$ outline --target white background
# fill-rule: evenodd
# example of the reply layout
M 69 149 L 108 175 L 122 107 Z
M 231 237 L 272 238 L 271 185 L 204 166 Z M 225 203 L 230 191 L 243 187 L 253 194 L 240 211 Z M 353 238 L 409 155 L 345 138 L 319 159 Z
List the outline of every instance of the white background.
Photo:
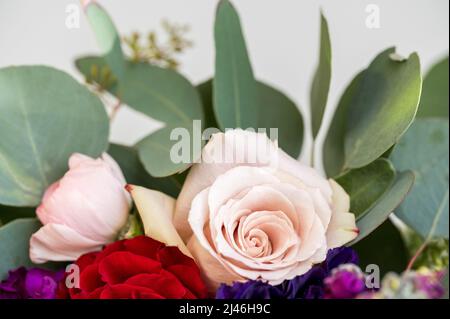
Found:
M 299 104 L 307 122 L 309 117 L 307 110 L 311 78 L 317 63 L 319 31 L 319 11 L 321 7 L 329 22 L 333 53 L 333 78 L 326 118 L 328 123 L 331 114 L 342 91 L 354 75 L 369 63 L 377 53 L 390 46 L 396 46 L 400 54 L 409 55 L 413 50 L 419 53 L 423 69 L 427 70 L 432 63 L 448 53 L 449 21 L 449 0 L 233 0 L 239 12 L 256 76 L 282 89 Z M 68 4 L 79 4 L 74 0 L 0 0 L 0 67 L 16 64 L 46 64 L 65 70 L 82 80 L 72 63 L 75 57 L 98 52 L 94 37 L 85 18 L 81 13 L 80 29 L 68 29 L 65 25 L 67 15 L 66 10 Z M 128 34 L 133 31 L 145 32 L 159 28 L 161 19 L 166 18 L 173 22 L 187 24 L 192 28 L 189 36 L 196 45 L 183 55 L 181 72 L 195 83 L 206 79 L 213 74 L 214 54 L 213 28 L 216 0 L 104 0 L 99 2 L 108 10 L 122 34 Z M 144 118 L 135 112 L 125 108 L 120 111 L 111 127 L 111 141 L 132 144 L 157 127 L 155 122 Z M 380 29 L 366 28 L 366 6 L 375 3 L 380 9 Z M 325 126 L 319 136 L 319 142 L 323 139 Z M 307 135 L 306 144 L 310 142 Z

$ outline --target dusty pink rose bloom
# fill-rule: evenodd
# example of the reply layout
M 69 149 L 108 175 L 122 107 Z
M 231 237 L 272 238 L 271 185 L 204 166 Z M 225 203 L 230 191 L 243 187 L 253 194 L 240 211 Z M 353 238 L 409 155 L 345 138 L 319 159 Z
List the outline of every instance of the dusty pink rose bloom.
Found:
M 202 152 L 202 162 L 192 167 L 176 203 L 174 224 L 184 241 L 188 243 L 188 248 L 198 263 L 211 290 L 215 289 L 220 283 L 257 279 L 276 284 L 307 272 L 312 265 L 323 261 L 329 249 L 344 245 L 356 237 L 358 233 L 354 215 L 349 212 L 349 196 L 335 181 L 326 179 L 313 169 L 300 163 L 276 147 L 265 135 L 239 130 L 234 130 L 214 135 Z
M 130 208 L 131 200 L 129 195 L 124 188 L 126 182 L 118 165 L 108 154 L 104 153 L 101 158 L 93 159 L 87 156 L 75 153 L 69 158 L 69 169 L 61 179 L 50 186 L 45 193 L 41 204 L 37 209 L 37 216 L 44 225 L 30 239 L 30 257 L 33 262 L 38 263 L 49 261 L 67 261 L 76 260 L 81 254 L 100 249 L 104 245 L 115 240 L 118 233 L 126 222 Z

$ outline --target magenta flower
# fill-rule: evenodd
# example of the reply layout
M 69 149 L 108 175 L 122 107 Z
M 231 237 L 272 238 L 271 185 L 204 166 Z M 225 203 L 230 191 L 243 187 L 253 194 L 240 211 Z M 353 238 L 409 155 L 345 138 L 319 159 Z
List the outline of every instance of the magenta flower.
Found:
M 0 299 L 55 299 L 57 292 L 59 283 L 64 279 L 64 271 L 53 272 L 48 270 L 37 268 L 32 268 L 28 270 L 24 267 L 21 267 L 14 270 L 9 271 L 8 277 L 4 280 L 0 282 Z
M 346 264 L 340 266 L 332 271 L 331 276 L 326 278 L 324 281 L 325 285 L 325 299 L 353 299 L 360 294 L 366 291 L 365 281 L 365 277 L 360 268 L 354 265 L 350 264 Z

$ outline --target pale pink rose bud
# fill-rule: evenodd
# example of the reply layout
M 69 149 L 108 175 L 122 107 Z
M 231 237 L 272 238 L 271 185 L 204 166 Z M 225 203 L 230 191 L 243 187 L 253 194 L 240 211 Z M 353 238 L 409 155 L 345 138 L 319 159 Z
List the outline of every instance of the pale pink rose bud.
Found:
M 37 209 L 37 216 L 44 225 L 30 239 L 30 258 L 35 263 L 42 263 L 48 261 L 69 261 L 76 260 L 81 254 L 101 249 L 102 246 L 115 240 L 119 232 L 126 222 L 131 205 L 131 198 L 124 188 L 126 182 L 118 164 L 106 153 L 96 160 L 81 154 L 75 153 L 69 158 L 69 169 L 61 179 L 53 184 L 46 190 L 41 204 Z

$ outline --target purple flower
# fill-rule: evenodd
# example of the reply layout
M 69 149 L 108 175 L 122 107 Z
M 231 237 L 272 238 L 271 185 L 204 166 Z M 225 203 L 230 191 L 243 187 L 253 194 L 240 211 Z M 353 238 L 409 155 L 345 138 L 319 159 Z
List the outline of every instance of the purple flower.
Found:
M 279 285 L 275 286 L 256 280 L 252 280 L 244 282 L 236 282 L 231 285 L 222 284 L 216 292 L 216 299 L 310 299 L 318 299 L 323 298 L 325 294 L 324 285 L 324 279 L 330 275 L 332 270 L 340 265 L 349 263 L 358 264 L 359 262 L 356 252 L 352 249 L 346 247 L 334 248 L 328 252 L 326 260 L 321 264 L 315 266 L 306 273 L 291 280 L 285 281 Z
M 366 290 L 365 281 L 365 277 L 360 268 L 354 265 L 350 264 L 346 264 L 340 266 L 332 271 L 332 274 L 324 280 L 325 286 L 325 298 L 330 299 L 353 299 Z
M 14 270 L 9 271 L 8 277 L 0 283 L 0 299 L 55 299 L 59 283 L 64 277 L 64 271 L 54 272 L 38 268 L 32 268 L 28 270 L 24 267 L 21 267 Z
M 445 293 L 445 290 L 442 284 L 442 281 L 444 276 L 444 272 L 434 272 L 436 273 L 424 274 L 418 274 L 415 279 L 415 287 L 417 291 L 421 291 L 429 299 L 439 299 L 443 297 Z

